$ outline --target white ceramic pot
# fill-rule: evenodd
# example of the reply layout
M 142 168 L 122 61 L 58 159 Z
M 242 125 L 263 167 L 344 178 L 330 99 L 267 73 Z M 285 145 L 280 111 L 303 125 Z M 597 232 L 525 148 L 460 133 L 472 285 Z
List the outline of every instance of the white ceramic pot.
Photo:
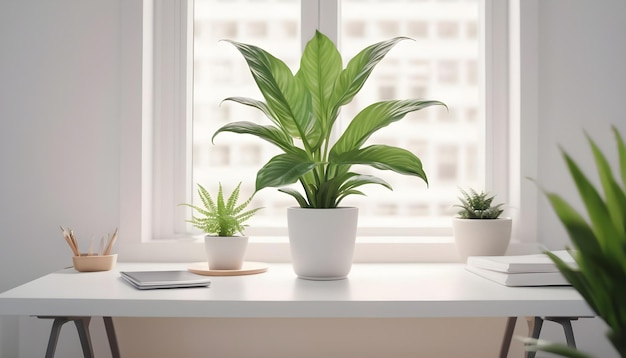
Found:
M 299 278 L 314 280 L 336 280 L 346 278 L 351 269 L 355 243 L 358 218 L 358 208 L 352 207 L 345 207 L 330 209 L 317 209 L 293 207 L 288 209 L 288 231 L 294 271 Z
M 205 249 L 210 270 L 238 270 L 242 267 L 248 243 L 248 237 L 246 236 L 223 237 L 206 235 L 204 239 L 205 243 Z
M 491 256 L 504 255 L 508 247 L 511 238 L 512 222 L 512 218 L 484 219 L 469 219 L 453 218 L 453 231 L 457 249 L 461 258 L 462 262 L 466 262 L 468 256 Z

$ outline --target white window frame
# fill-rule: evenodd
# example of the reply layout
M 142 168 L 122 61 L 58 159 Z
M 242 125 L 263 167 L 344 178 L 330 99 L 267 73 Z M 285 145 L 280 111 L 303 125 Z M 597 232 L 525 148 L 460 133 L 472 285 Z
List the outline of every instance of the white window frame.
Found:
M 151 174 L 155 163 L 170 173 L 186 172 L 191 164 L 190 146 L 173 138 L 190 138 L 191 120 L 190 69 L 184 66 L 185 59 L 192 55 L 180 41 L 190 34 L 190 25 L 185 20 L 191 10 L 186 1 L 163 1 L 156 5 L 153 0 L 143 0 L 143 3 L 127 2 L 123 3 L 122 33 L 135 35 L 123 37 L 121 58 L 123 80 L 121 113 L 120 204 L 121 209 L 119 250 L 121 259 L 136 261 L 177 261 L 204 260 L 204 252 L 200 240 L 154 240 L 153 222 L 160 222 L 153 212 L 152 193 L 155 187 L 182 190 L 189 196 L 191 186 L 182 175 L 169 177 L 178 185 L 157 183 Z M 485 69 L 483 79 L 486 88 L 484 102 L 486 121 L 486 189 L 498 193 L 498 197 L 509 205 L 510 213 L 514 220 L 513 248 L 535 246 L 537 239 L 536 209 L 537 205 L 537 189 L 521 177 L 536 177 L 536 117 L 537 100 L 531 96 L 521 95 L 536 93 L 536 64 L 534 58 L 537 38 L 532 36 L 537 20 L 536 0 L 482 0 L 485 29 Z M 442 262 L 457 261 L 457 254 L 452 237 L 382 237 L 360 238 L 355 251 L 355 262 L 403 262 L 407 261 Z M 248 259 L 270 262 L 282 262 L 291 260 L 287 240 L 268 237 L 251 243 L 248 252 Z M 302 0 L 302 11 L 310 12 L 321 6 L 336 7 L 336 1 Z M 172 116 L 186 119 L 164 130 L 153 124 Z M 319 18 L 306 21 L 317 21 L 320 30 L 330 32 L 335 23 L 326 23 Z M 159 136 L 161 152 L 154 150 L 155 133 Z M 165 232 L 177 232 L 176 227 L 159 228 Z M 185 161 L 173 160 L 184 152 Z M 178 215 L 174 209 L 177 203 L 171 202 L 172 215 Z M 171 17 L 162 18 L 159 14 L 175 14 Z M 152 53 L 157 53 L 161 60 L 155 61 Z M 175 222 L 184 223 L 184 218 L 177 218 Z M 312 35 L 303 33 L 303 40 Z M 158 84 L 168 80 L 168 86 Z M 175 197 L 172 191 L 165 196 Z M 171 146 L 164 150 L 163 143 Z

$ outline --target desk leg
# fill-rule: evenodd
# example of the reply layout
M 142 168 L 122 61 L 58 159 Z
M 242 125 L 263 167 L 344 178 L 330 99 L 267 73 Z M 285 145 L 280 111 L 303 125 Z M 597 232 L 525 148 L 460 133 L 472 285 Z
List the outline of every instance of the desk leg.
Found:
M 112 318 L 105 316 L 103 318 L 108 339 L 110 348 L 111 350 L 112 358 L 120 358 L 120 354 L 118 342 L 116 336 L 115 330 Z
M 89 326 L 91 317 L 65 317 L 43 316 L 37 316 L 41 319 L 54 319 L 45 356 L 45 358 L 54 358 L 60 332 L 63 325 L 69 321 L 73 321 L 77 329 L 84 357 L 85 358 L 94 358 L 93 348 L 90 336 Z M 120 358 L 120 352 L 117 340 L 113 321 L 111 317 L 105 316 L 103 319 L 111 352 L 112 358 Z
M 83 352 L 84 358 L 93 358 L 94 354 L 90 336 L 89 327 L 91 317 L 81 317 L 77 318 L 74 318 L 74 322 L 76 326 L 80 340 Z
M 560 324 L 563 328 L 566 339 L 567 345 L 576 349 L 576 345 L 572 326 L 571 321 L 579 319 L 576 317 L 545 317 L 545 320 L 553 321 L 554 322 Z
M 561 325 L 563 328 L 566 339 L 567 345 L 576 349 L 576 345 L 571 321 L 579 319 L 577 317 L 526 317 L 529 331 L 528 332 L 529 338 L 538 339 L 541 331 L 544 320 L 552 321 Z M 513 333 L 517 319 L 516 317 L 508 317 L 500 353 L 500 358 L 506 358 L 508 354 Z M 526 358 L 534 358 L 537 352 L 526 351 Z
M 61 328 L 68 320 L 68 319 L 64 317 L 60 317 L 54 319 L 50 335 L 46 352 L 45 358 L 53 358 L 55 354 L 56 349 Z
M 529 330 L 529 336 L 534 339 L 538 339 L 542 328 L 543 323 L 543 319 L 540 317 L 527 317 L 527 321 Z M 527 351 L 526 354 L 526 358 L 534 358 L 536 354 L 536 352 L 532 351 Z
M 515 327 L 517 321 L 517 317 L 508 317 L 501 347 L 500 354 L 500 358 L 507 358 L 510 348 L 510 346 Z

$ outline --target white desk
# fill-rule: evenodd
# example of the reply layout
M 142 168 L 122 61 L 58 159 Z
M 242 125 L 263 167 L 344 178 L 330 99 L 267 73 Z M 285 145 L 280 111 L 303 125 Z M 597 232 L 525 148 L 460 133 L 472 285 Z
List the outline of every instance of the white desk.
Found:
M 211 288 L 140 291 L 132 287 L 120 278 L 119 271 L 177 269 L 186 269 L 187 264 L 155 263 L 119 263 L 113 271 L 80 274 L 71 268 L 47 275 L 0 294 L 0 315 L 40 315 L 160 317 L 495 317 L 518 316 L 592 316 L 593 312 L 578 293 L 570 287 L 506 287 L 469 273 L 459 264 L 355 264 L 347 280 L 322 282 L 297 279 L 289 264 L 272 264 L 267 272 L 255 275 L 227 277 L 212 277 Z
M 212 277 L 211 288 L 197 288 L 141 291 L 132 287 L 120 278 L 119 271 L 185 269 L 187 264 L 159 263 L 119 263 L 115 269 L 107 272 L 79 273 L 72 269 L 67 269 L 47 275 L 0 294 L 0 314 L 66 317 L 233 317 L 366 317 L 370 318 L 415 317 L 503 317 L 536 316 L 569 317 L 594 316 L 593 312 L 579 294 L 572 287 L 505 287 L 465 271 L 462 264 L 355 264 L 348 279 L 337 281 L 310 281 L 297 279 L 289 264 L 272 264 L 267 272 L 255 275 L 226 277 Z

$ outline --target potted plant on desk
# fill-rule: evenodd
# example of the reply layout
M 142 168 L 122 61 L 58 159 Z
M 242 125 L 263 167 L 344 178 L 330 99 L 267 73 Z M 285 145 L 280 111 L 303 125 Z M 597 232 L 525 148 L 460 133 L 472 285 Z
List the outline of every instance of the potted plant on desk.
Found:
M 340 207 L 341 200 L 350 195 L 364 195 L 359 189 L 364 184 L 376 184 L 392 189 L 387 182 L 376 176 L 360 174 L 351 170 L 353 165 L 359 164 L 412 176 L 428 182 L 419 157 L 405 149 L 383 145 L 363 146 L 374 132 L 403 118 L 406 114 L 434 105 L 446 105 L 439 101 L 412 99 L 382 101 L 368 106 L 354 117 L 343 133 L 334 132 L 338 139 L 334 142 L 330 133 L 339 130 L 335 125 L 342 107 L 351 101 L 360 90 L 375 67 L 393 46 L 406 38 L 399 37 L 372 45 L 362 50 L 343 68 L 341 56 L 334 43 L 317 30 L 315 34 L 307 44 L 301 58 L 299 71 L 294 75 L 284 62 L 256 46 L 230 41 L 244 57 L 265 102 L 249 98 L 231 97 L 226 100 L 253 107 L 263 112 L 272 124 L 264 125 L 244 121 L 226 124 L 215 132 L 212 138 L 223 132 L 252 134 L 277 146 L 283 153 L 272 158 L 257 172 L 256 191 L 269 187 L 275 187 L 294 198 L 300 207 L 288 208 L 288 230 L 294 270 L 299 277 L 320 280 L 345 278 L 350 271 L 356 234 L 358 208 Z M 304 193 L 288 186 L 297 182 L 301 184 Z
M 512 218 L 499 218 L 503 211 L 502 204 L 493 205 L 494 197 L 485 192 L 480 193 L 470 188 L 469 193 L 461 189 L 462 197 L 459 198 L 461 204 L 456 206 L 462 208 L 458 213 L 458 217 L 453 218 L 453 233 L 458 251 L 464 263 L 468 256 L 481 256 L 504 255 L 508 247 L 511 238 L 512 222 Z
M 252 199 L 251 197 L 241 204 L 237 204 L 241 183 L 240 181 L 229 197 L 225 200 L 221 183 L 220 182 L 216 201 L 214 201 L 210 194 L 202 185 L 198 184 L 198 193 L 203 207 L 191 204 L 180 204 L 194 209 L 197 213 L 188 222 L 206 234 L 204 240 L 209 270 L 237 270 L 242 267 L 248 243 L 248 237 L 244 233 L 245 226 L 244 222 L 251 218 L 260 208 L 244 211 Z

